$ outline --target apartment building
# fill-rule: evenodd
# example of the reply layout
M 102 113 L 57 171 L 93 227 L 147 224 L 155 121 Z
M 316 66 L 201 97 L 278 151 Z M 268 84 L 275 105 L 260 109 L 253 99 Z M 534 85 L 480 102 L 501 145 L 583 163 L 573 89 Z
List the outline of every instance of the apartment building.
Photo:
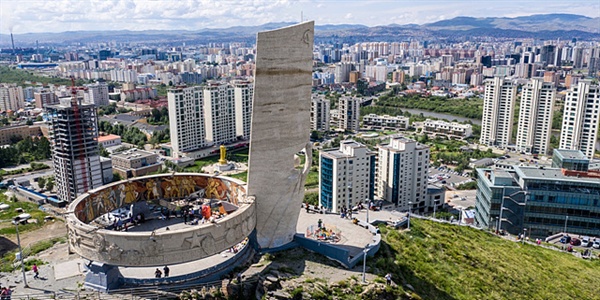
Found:
M 445 136 L 449 138 L 460 138 L 458 139 L 466 138 L 472 136 L 472 125 L 468 124 L 462 124 L 455 122 L 448 122 L 440 120 L 434 120 L 426 119 L 423 123 L 423 133 L 435 135 L 441 135 Z
M 581 150 L 588 158 L 592 159 L 594 155 L 600 117 L 600 89 L 598 85 L 593 85 L 590 80 L 580 80 L 576 85 L 572 85 L 565 98 L 565 102 L 559 149 Z
M 513 122 L 513 115 L 516 98 L 517 86 L 509 79 L 502 76 L 497 76 L 485 82 L 484 97 L 484 103 L 481 130 L 480 144 L 502 148 L 507 147 L 511 141 Z
M 370 151 L 367 147 L 357 142 L 351 140 L 341 141 L 339 149 L 321 151 L 319 163 L 320 176 L 319 185 L 319 206 L 337 214 L 343 208 L 351 208 L 360 202 L 364 203 L 373 199 L 374 193 L 375 159 L 375 153 Z
M 408 117 L 400 116 L 379 115 L 373 114 L 368 114 L 363 117 L 363 126 L 376 129 L 391 129 L 408 130 L 410 122 Z
M 427 174 L 429 167 L 429 162 L 430 152 L 429 147 L 407 138 L 400 137 L 390 139 L 389 144 L 380 146 L 378 152 L 376 187 L 376 196 L 379 198 L 395 204 L 399 208 L 416 212 L 424 212 L 432 210 L 434 205 L 440 206 L 444 203 L 431 203 L 431 199 L 427 195 Z
M 516 147 L 518 151 L 522 151 L 527 153 L 546 154 L 549 150 L 549 146 L 551 133 L 553 110 L 556 94 L 556 88 L 553 82 L 547 82 L 542 78 L 532 78 L 522 89 L 520 109 L 516 141 Z
M 349 96 L 342 96 L 339 100 L 338 111 L 339 109 L 339 119 L 338 128 L 343 130 L 354 131 L 359 131 L 360 103 L 360 98 L 353 97 Z
M 199 86 L 193 87 L 179 87 L 168 90 L 168 103 L 170 128 L 171 144 L 173 148 L 173 157 L 180 157 L 181 153 L 194 151 L 203 148 L 207 146 L 204 119 L 203 89 Z
M 330 131 L 330 101 L 322 95 L 313 94 L 311 98 L 311 130 L 320 131 Z
M 0 111 L 6 111 L 10 110 L 15 111 L 19 109 L 24 107 L 25 102 L 24 95 L 22 87 L 15 84 L 0 84 Z

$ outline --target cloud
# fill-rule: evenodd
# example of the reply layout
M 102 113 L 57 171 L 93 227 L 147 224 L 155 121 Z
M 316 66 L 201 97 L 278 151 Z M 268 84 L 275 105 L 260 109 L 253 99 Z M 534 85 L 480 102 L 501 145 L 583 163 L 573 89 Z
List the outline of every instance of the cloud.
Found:
M 281 22 L 298 21 L 301 14 L 322 24 L 358 23 L 372 26 L 394 23 L 402 24 L 411 23 L 421 24 L 463 15 L 478 17 L 492 16 L 527 15 L 538 13 L 573 13 L 596 17 L 600 16 L 600 2 L 584 0 L 558 1 L 546 1 L 543 6 L 533 0 L 498 0 L 462 1 L 423 0 L 418 2 L 410 0 L 383 1 L 344 0 L 152 0 L 0 0 L 0 10 L 2 17 L 0 23 L 0 33 L 9 33 L 12 29 L 15 33 L 40 32 L 56 32 L 76 30 L 119 30 L 174 29 L 195 30 L 203 28 L 219 28 L 237 26 L 259 25 L 269 22 Z

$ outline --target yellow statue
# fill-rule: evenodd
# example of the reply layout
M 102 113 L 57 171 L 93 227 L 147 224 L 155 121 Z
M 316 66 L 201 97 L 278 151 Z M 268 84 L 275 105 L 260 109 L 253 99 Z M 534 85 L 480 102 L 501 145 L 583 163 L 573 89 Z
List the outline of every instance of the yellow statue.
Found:
M 219 161 L 218 161 L 220 165 L 226 165 L 227 163 L 226 158 L 225 160 L 226 154 L 226 147 L 223 145 L 221 145 L 220 148 L 220 157 Z

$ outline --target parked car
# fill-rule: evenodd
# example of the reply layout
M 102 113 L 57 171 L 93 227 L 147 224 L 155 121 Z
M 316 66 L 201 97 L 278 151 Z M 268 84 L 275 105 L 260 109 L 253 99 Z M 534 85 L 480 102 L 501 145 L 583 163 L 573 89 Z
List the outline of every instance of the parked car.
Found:
M 570 242 L 571 245 L 575 246 L 579 246 L 583 243 L 580 242 L 582 241 L 576 238 L 572 238 Z
M 584 236 L 581 240 L 581 246 L 585 247 L 589 247 L 593 244 L 592 243 L 589 237 L 588 236 Z
M 561 243 L 566 244 L 570 243 L 571 241 L 571 237 L 569 236 L 563 236 L 560 240 Z
M 596 249 L 600 249 L 600 240 L 596 240 L 595 242 L 594 240 L 592 247 Z

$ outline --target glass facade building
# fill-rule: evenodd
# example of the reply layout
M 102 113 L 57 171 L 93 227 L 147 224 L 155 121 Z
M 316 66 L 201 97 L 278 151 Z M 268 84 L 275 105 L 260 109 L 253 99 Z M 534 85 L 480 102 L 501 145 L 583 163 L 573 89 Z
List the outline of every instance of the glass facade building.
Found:
M 533 237 L 545 237 L 562 232 L 566 229 L 567 233 L 594 236 L 600 236 L 600 172 L 573 172 L 565 169 L 536 167 L 524 167 L 516 166 L 511 170 L 485 169 L 477 169 L 479 178 L 476 199 L 476 221 L 479 226 L 504 229 L 512 234 L 518 234 L 527 229 L 527 234 Z

